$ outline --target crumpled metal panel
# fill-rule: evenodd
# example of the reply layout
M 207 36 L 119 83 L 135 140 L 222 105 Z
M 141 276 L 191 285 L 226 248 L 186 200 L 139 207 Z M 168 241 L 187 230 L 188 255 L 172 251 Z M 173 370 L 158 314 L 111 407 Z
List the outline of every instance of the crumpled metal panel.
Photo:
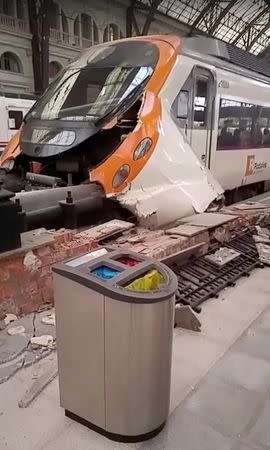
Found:
M 150 227 L 162 226 L 173 222 L 183 217 L 194 214 L 194 212 L 204 212 L 212 202 L 222 196 L 223 189 L 207 168 L 201 164 L 180 130 L 171 118 L 169 110 L 170 104 L 165 97 L 162 101 L 162 120 L 159 125 L 159 137 L 155 151 L 140 173 L 125 192 L 117 196 L 118 201 L 137 216 L 141 225 Z

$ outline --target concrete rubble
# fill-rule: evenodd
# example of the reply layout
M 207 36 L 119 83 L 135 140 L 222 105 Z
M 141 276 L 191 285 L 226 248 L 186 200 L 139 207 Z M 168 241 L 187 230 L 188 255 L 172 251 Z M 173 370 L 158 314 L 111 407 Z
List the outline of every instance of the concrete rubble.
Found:
M 254 238 L 259 255 L 260 260 L 263 264 L 270 265 L 270 232 L 268 228 L 257 225 L 255 228 L 255 230 L 257 234 L 254 234 Z
M 206 260 L 219 267 L 223 267 L 224 266 L 229 262 L 240 256 L 240 253 L 232 249 L 224 247 L 220 247 L 216 252 L 209 254 L 208 254 L 203 258 Z
M 200 332 L 201 330 L 201 323 L 199 319 L 189 305 L 183 305 L 177 304 L 175 307 L 175 327 L 177 327 L 193 331 Z
M 27 408 L 30 404 L 43 390 L 58 374 L 57 358 L 55 353 L 52 358 L 51 362 L 48 367 L 40 373 L 36 373 L 34 378 L 35 382 L 30 382 L 28 388 L 21 399 L 18 403 L 19 408 Z
M 6 327 L 9 323 L 16 321 L 18 319 L 16 315 L 12 314 L 6 314 L 5 318 L 4 319 L 4 323 Z
M 53 348 L 53 337 L 50 335 L 44 335 L 40 336 L 35 336 L 30 339 L 30 343 L 31 343 L 33 349 L 36 349 L 40 347 L 51 348 Z
M 11 336 L 19 334 L 24 334 L 25 330 L 24 326 L 20 325 L 12 327 L 10 327 L 7 331 L 7 333 Z
M 6 328 L 0 331 L 0 384 L 6 381 L 16 373 L 19 369 L 33 364 L 51 353 L 53 353 L 55 349 L 56 331 L 51 319 L 54 317 L 54 310 L 38 313 L 34 313 L 19 319 L 17 319 L 7 324 Z

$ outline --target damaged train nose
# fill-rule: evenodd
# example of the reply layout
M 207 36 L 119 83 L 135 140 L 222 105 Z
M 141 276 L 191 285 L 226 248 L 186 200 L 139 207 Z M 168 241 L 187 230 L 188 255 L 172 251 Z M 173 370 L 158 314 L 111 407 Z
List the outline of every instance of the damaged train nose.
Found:
M 175 67 L 180 43 L 179 38 L 149 36 L 112 42 L 87 49 L 78 60 L 69 65 L 53 82 L 28 113 L 19 132 L 12 140 L 0 158 L 0 176 L 6 187 L 14 192 L 31 191 L 17 196 L 25 205 L 32 205 L 29 211 L 33 223 L 37 225 L 32 208 L 48 196 L 52 214 L 60 214 L 58 206 L 66 197 L 66 193 L 74 188 L 86 185 L 102 203 L 96 200 L 96 206 L 102 204 L 103 213 L 108 209 L 108 218 L 134 216 L 142 225 L 157 227 L 174 221 L 186 215 L 203 210 L 222 193 L 222 189 L 207 170 L 199 161 L 171 116 L 170 79 Z M 82 206 L 77 205 L 78 210 L 85 208 L 88 201 L 84 201 Z M 62 192 L 60 197 L 48 190 Z M 39 215 L 44 218 L 47 213 L 39 211 Z

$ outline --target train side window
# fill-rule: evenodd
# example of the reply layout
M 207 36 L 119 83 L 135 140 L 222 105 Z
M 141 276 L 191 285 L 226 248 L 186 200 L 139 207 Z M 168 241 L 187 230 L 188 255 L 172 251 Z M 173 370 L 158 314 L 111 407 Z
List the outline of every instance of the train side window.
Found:
M 207 108 L 208 86 L 208 80 L 200 78 L 196 80 L 195 88 L 194 105 L 194 116 L 193 123 L 195 128 L 205 128 L 207 125 Z
M 22 123 L 23 119 L 23 113 L 22 111 L 14 110 L 9 110 L 8 114 L 9 120 L 9 129 L 12 130 L 18 130 L 20 127 Z
M 219 117 L 217 150 L 236 149 L 246 149 L 253 148 L 270 147 L 270 108 L 254 104 L 226 99 L 222 98 L 220 102 Z
M 185 90 L 181 90 L 178 96 L 177 101 L 177 118 L 180 119 L 187 119 L 188 115 L 188 110 L 189 96 L 189 92 Z

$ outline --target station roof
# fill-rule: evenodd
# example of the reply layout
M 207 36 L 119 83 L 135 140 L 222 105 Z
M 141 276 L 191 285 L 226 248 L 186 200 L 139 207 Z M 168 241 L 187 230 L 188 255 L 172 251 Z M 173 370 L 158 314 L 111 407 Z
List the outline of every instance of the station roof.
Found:
M 204 0 L 140 0 L 140 2 L 150 7 L 153 2 L 158 2 L 158 12 L 166 15 L 190 27 L 191 34 L 195 34 L 201 32 L 237 46 L 256 55 L 264 56 L 270 53 L 270 0 Z

